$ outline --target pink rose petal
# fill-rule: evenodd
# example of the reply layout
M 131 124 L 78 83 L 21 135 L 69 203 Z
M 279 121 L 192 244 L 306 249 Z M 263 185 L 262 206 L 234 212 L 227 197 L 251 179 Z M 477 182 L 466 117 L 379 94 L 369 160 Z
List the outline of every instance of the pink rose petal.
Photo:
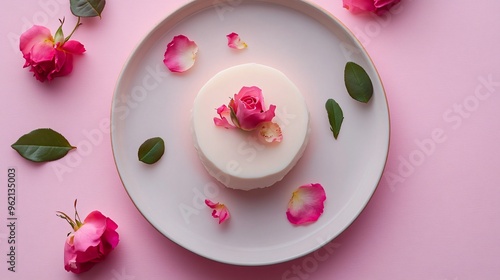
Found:
M 319 184 L 308 184 L 300 187 L 295 191 L 294 191 L 290 200 L 288 204 L 288 208 L 286 214 L 288 219 L 292 224 L 299 225 L 303 224 L 317 221 L 323 212 L 324 208 L 324 202 L 326 199 L 326 195 L 323 187 Z
M 219 219 L 219 224 L 223 223 L 225 221 L 230 218 L 230 214 L 228 208 L 223 204 L 219 203 L 215 203 L 207 199 L 205 199 L 205 203 L 209 208 L 213 209 L 212 214 L 213 217 Z
M 41 43 L 45 43 L 49 45 L 53 45 L 53 38 L 49 29 L 42 26 L 34 25 L 23 33 L 20 38 L 20 49 L 26 59 L 26 55 L 29 55 L 34 45 Z
M 265 122 L 260 125 L 259 135 L 259 139 L 260 139 L 265 142 L 269 143 L 276 142 L 281 142 L 283 138 L 281 127 L 276 123 L 272 122 Z
M 247 48 L 249 46 L 243 41 L 242 41 L 238 34 L 233 32 L 234 33 L 229 34 L 226 36 L 228 40 L 228 46 L 231 48 L 235 49 L 239 49 L 239 50 Z
M 232 123 L 230 114 L 231 115 L 229 107 L 225 106 L 227 105 L 223 105 L 218 108 L 217 109 L 217 113 L 219 114 L 220 118 L 214 117 L 214 122 L 216 126 L 221 126 L 225 128 L 236 128 L 233 123 Z
M 196 57 L 198 50 L 197 44 L 193 41 L 189 40 L 185 35 L 179 35 L 174 37 L 172 41 L 168 43 L 163 62 L 171 72 L 183 72 L 188 70 L 194 65 Z
M 343 7 L 349 10 L 351 13 L 356 14 L 368 11 L 372 12 L 375 11 L 375 7 L 373 1 L 374 0 L 343 0 Z
M 31 61 L 34 63 L 38 63 L 46 61 L 52 61 L 56 53 L 56 51 L 53 46 L 54 45 L 50 42 L 42 42 L 44 43 L 39 43 L 34 45 L 32 48 L 32 52 L 30 56 Z
M 55 77 L 67 75 L 72 72 L 73 66 L 73 56 L 62 51 L 57 50 L 56 53 L 54 61 L 55 63 L 56 69 L 48 75 L 47 79 L 52 79 Z
M 62 49 L 66 52 L 73 54 L 82 54 L 86 51 L 84 45 L 77 41 L 73 40 L 69 40 L 62 45 Z

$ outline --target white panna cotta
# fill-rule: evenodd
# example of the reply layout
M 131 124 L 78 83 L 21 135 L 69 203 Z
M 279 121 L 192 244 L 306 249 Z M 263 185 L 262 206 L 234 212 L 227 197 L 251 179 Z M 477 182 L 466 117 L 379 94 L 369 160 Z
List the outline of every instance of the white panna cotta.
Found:
M 226 186 L 233 189 L 248 190 L 270 186 L 281 180 L 295 165 L 302 156 L 307 145 L 309 133 L 309 113 L 304 98 L 298 89 L 282 72 L 270 67 L 253 63 L 231 67 L 218 73 L 203 86 L 195 99 L 192 111 L 192 129 L 194 144 L 200 159 L 209 174 Z M 216 110 L 223 104 L 227 105 L 232 97 L 244 86 L 250 87 L 255 86 L 261 88 L 266 111 L 271 104 L 276 106 L 276 115 L 272 121 L 278 123 L 282 129 L 283 138 L 281 142 L 266 143 L 258 139 L 258 131 L 245 131 L 236 128 L 228 129 L 214 124 L 214 117 L 219 117 Z

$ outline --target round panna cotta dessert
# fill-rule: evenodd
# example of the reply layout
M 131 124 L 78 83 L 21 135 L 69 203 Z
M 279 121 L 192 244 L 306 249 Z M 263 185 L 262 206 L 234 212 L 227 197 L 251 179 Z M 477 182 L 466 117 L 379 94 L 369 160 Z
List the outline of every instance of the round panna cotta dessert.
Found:
M 283 179 L 288 172 L 293 168 L 302 156 L 307 145 L 309 133 L 309 114 L 305 100 L 297 87 L 281 72 L 273 68 L 259 64 L 250 63 L 231 67 L 218 73 L 203 86 L 194 101 L 192 112 L 192 131 L 194 144 L 200 159 L 208 173 L 226 186 L 233 189 L 246 190 L 268 187 Z M 282 141 L 269 143 L 258 138 L 258 131 L 247 131 L 237 128 L 227 128 L 215 125 L 214 118 L 219 117 L 217 110 L 223 104 L 228 105 L 230 101 L 243 87 L 257 87 L 261 89 L 266 111 L 272 105 L 276 106 L 273 121 L 280 126 L 282 134 Z

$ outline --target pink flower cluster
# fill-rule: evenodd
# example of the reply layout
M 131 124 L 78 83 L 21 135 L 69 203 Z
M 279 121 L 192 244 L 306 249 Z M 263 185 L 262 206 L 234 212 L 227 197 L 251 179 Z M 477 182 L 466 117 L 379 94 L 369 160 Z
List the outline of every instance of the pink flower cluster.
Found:
M 240 91 L 231 99 L 229 106 L 223 105 L 216 110 L 220 117 L 221 118 L 214 118 L 214 121 L 217 126 L 222 126 L 226 128 L 230 128 L 237 127 L 246 131 L 251 131 L 257 128 L 259 124 L 270 121 L 274 118 L 276 106 L 271 104 L 267 111 L 264 104 L 264 100 L 261 89 L 255 86 L 250 87 L 242 87 Z
M 85 50 L 84 46 L 78 41 L 65 39 L 62 33 L 62 23 L 54 38 L 48 28 L 41 26 L 35 25 L 23 33 L 20 38 L 20 49 L 25 60 L 24 68 L 30 67 L 30 71 L 34 73 L 35 78 L 41 82 L 50 81 L 57 77 L 68 75 L 73 69 L 73 55 L 83 54 Z
M 242 87 L 238 93 L 230 100 L 228 106 L 223 105 L 216 109 L 220 118 L 214 117 L 214 121 L 215 125 L 227 128 L 238 128 L 247 131 L 251 131 L 259 129 L 259 138 L 266 142 L 281 142 L 283 138 L 281 130 L 278 124 L 271 122 L 275 115 L 276 106 L 271 104 L 267 110 L 264 102 L 264 98 L 261 89 L 255 86 L 249 87 Z

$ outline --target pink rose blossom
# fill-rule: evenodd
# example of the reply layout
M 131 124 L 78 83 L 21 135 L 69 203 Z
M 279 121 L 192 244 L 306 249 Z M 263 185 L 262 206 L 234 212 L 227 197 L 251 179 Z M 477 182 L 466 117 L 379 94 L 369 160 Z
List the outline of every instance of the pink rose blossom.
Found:
M 343 0 L 343 7 L 347 9 L 351 12 L 355 14 L 366 12 L 372 12 L 376 14 L 382 14 L 386 12 L 395 5 L 401 1 L 399 0 Z
M 229 106 L 223 105 L 217 109 L 217 112 L 221 118 L 214 118 L 214 124 L 228 128 L 232 127 L 236 127 L 246 131 L 251 131 L 256 129 L 262 122 L 269 122 L 274 118 L 276 106 L 271 104 L 268 110 L 266 109 L 261 89 L 255 86 L 250 87 L 243 87 L 230 101 Z M 228 116 L 230 116 L 230 121 L 228 117 Z
M 64 264 L 65 270 L 78 274 L 82 273 L 89 270 L 96 264 L 104 260 L 109 253 L 119 244 L 119 236 L 116 230 L 118 226 L 115 222 L 98 211 L 93 211 L 84 219 L 83 224 L 79 219 L 78 213 L 76 211 L 76 200 L 75 203 L 75 220 L 73 220 L 67 215 L 58 211 L 59 216 L 68 221 L 73 228 L 74 232 L 70 233 L 66 240 L 64 250 Z
M 72 72 L 73 68 L 73 55 L 83 54 L 85 50 L 84 46 L 77 41 L 65 39 L 62 33 L 62 21 L 61 25 L 56 33 L 55 39 L 51 34 L 50 30 L 42 26 L 35 25 L 23 33 L 20 38 L 20 49 L 25 60 L 24 68 L 30 67 L 30 71 L 34 73 L 35 78 L 41 82 L 50 81 L 56 77 L 65 76 Z

